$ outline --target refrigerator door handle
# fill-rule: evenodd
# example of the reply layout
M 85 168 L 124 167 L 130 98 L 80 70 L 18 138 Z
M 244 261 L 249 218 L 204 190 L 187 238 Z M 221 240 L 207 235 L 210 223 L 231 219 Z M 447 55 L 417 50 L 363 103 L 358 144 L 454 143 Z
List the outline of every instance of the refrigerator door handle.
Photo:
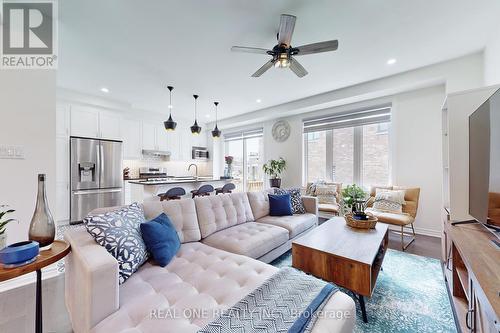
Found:
M 102 187 L 104 182 L 104 148 L 101 142 L 100 144 L 99 142 L 100 165 L 100 177 L 99 182 L 100 180 L 100 187 Z
M 81 195 L 96 194 L 107 193 L 111 193 L 122 192 L 122 189 L 120 188 L 116 188 L 118 189 L 113 189 L 95 190 L 76 191 L 73 192 L 73 195 Z

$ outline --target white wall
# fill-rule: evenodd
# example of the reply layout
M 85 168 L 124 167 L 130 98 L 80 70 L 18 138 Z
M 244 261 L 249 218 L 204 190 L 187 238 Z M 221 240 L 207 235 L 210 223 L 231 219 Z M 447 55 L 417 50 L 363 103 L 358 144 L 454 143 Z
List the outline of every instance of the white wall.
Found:
M 484 50 L 484 71 L 485 85 L 489 85 L 500 84 L 500 27 L 492 32 L 490 39 Z
M 397 185 L 417 187 L 421 189 L 418 214 L 415 222 L 416 232 L 439 236 L 440 226 L 440 215 L 443 207 L 442 198 L 442 150 L 441 109 L 445 93 L 445 86 L 438 86 L 394 96 L 393 103 L 391 127 L 391 137 L 393 142 L 392 161 L 392 176 L 393 184 Z
M 55 134 L 56 120 L 55 97 L 55 71 L 49 70 L 2 70 L 0 74 L 0 112 L 2 127 L 0 131 L 0 144 L 15 145 L 23 145 L 25 152 L 25 160 L 14 160 L 0 159 L 0 204 L 7 204 L 17 211 L 14 216 L 20 223 L 11 223 L 7 230 L 8 237 L 7 242 L 11 243 L 27 239 L 29 225 L 35 206 L 38 173 L 47 173 L 47 195 L 49 206 L 53 211 L 55 204 Z

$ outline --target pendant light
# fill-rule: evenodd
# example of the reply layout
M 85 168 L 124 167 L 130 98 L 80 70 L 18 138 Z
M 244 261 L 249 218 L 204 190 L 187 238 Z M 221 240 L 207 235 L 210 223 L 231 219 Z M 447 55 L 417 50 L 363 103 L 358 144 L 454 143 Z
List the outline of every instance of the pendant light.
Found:
M 195 102 L 194 107 L 195 105 L 195 110 L 194 108 L 195 114 L 195 121 L 193 125 L 193 126 L 190 127 L 192 135 L 198 135 L 201 131 L 202 128 L 197 124 L 197 100 L 199 96 L 197 95 L 193 95 Z
M 211 133 L 213 138 L 220 138 L 221 134 L 221 131 L 219 130 L 217 125 L 218 121 L 218 106 L 219 102 L 214 102 L 215 108 L 216 117 L 215 126 L 214 130 Z
M 169 116 L 168 120 L 164 122 L 164 126 L 167 131 L 174 131 L 177 125 L 178 124 L 174 121 L 173 120 L 171 115 L 171 111 L 173 107 L 172 102 L 172 93 L 173 87 L 171 86 L 167 86 L 168 91 L 169 89 L 169 94 L 170 96 L 168 108 L 169 108 Z

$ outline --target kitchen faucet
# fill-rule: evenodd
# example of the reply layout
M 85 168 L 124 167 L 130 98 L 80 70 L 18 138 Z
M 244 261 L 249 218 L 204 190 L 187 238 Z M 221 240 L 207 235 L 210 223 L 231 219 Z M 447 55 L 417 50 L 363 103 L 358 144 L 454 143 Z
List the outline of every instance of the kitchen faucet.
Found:
M 197 164 L 193 164 L 195 163 L 191 164 L 188 166 L 188 171 L 190 171 L 191 167 L 194 166 L 195 168 L 195 173 L 197 179 L 198 177 L 198 168 Z

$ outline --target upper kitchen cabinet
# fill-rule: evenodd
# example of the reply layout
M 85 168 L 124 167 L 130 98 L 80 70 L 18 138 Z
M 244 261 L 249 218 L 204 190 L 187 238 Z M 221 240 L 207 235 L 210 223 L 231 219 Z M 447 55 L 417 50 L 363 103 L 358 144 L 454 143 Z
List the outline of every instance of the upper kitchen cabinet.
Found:
M 158 150 L 165 151 L 169 151 L 170 149 L 168 140 L 167 136 L 167 132 L 163 124 L 156 126 L 156 139 Z
M 121 122 L 121 127 L 123 135 L 124 159 L 140 159 L 142 156 L 142 128 L 138 124 L 137 120 L 123 118 Z
M 171 152 L 170 159 L 171 160 L 180 160 L 179 147 L 180 149 L 179 131 L 164 131 L 165 136 L 167 144 L 167 150 Z
M 106 139 L 113 140 L 122 140 L 120 125 L 120 115 L 116 113 L 95 108 L 83 106 L 73 105 L 71 108 L 71 135 L 75 136 Z
M 74 136 L 84 137 L 99 138 L 99 111 L 93 108 L 80 106 L 71 106 L 71 135 Z
M 112 112 L 104 111 L 99 111 L 99 138 L 103 139 L 114 140 L 122 140 L 120 121 L 121 119 L 120 115 Z
M 57 104 L 56 109 L 56 136 L 59 137 L 69 137 L 70 127 L 70 106 L 68 105 L 61 104 Z
M 155 124 L 150 123 L 146 122 L 142 122 L 142 148 L 146 150 L 157 150 L 156 137 L 156 128 Z

